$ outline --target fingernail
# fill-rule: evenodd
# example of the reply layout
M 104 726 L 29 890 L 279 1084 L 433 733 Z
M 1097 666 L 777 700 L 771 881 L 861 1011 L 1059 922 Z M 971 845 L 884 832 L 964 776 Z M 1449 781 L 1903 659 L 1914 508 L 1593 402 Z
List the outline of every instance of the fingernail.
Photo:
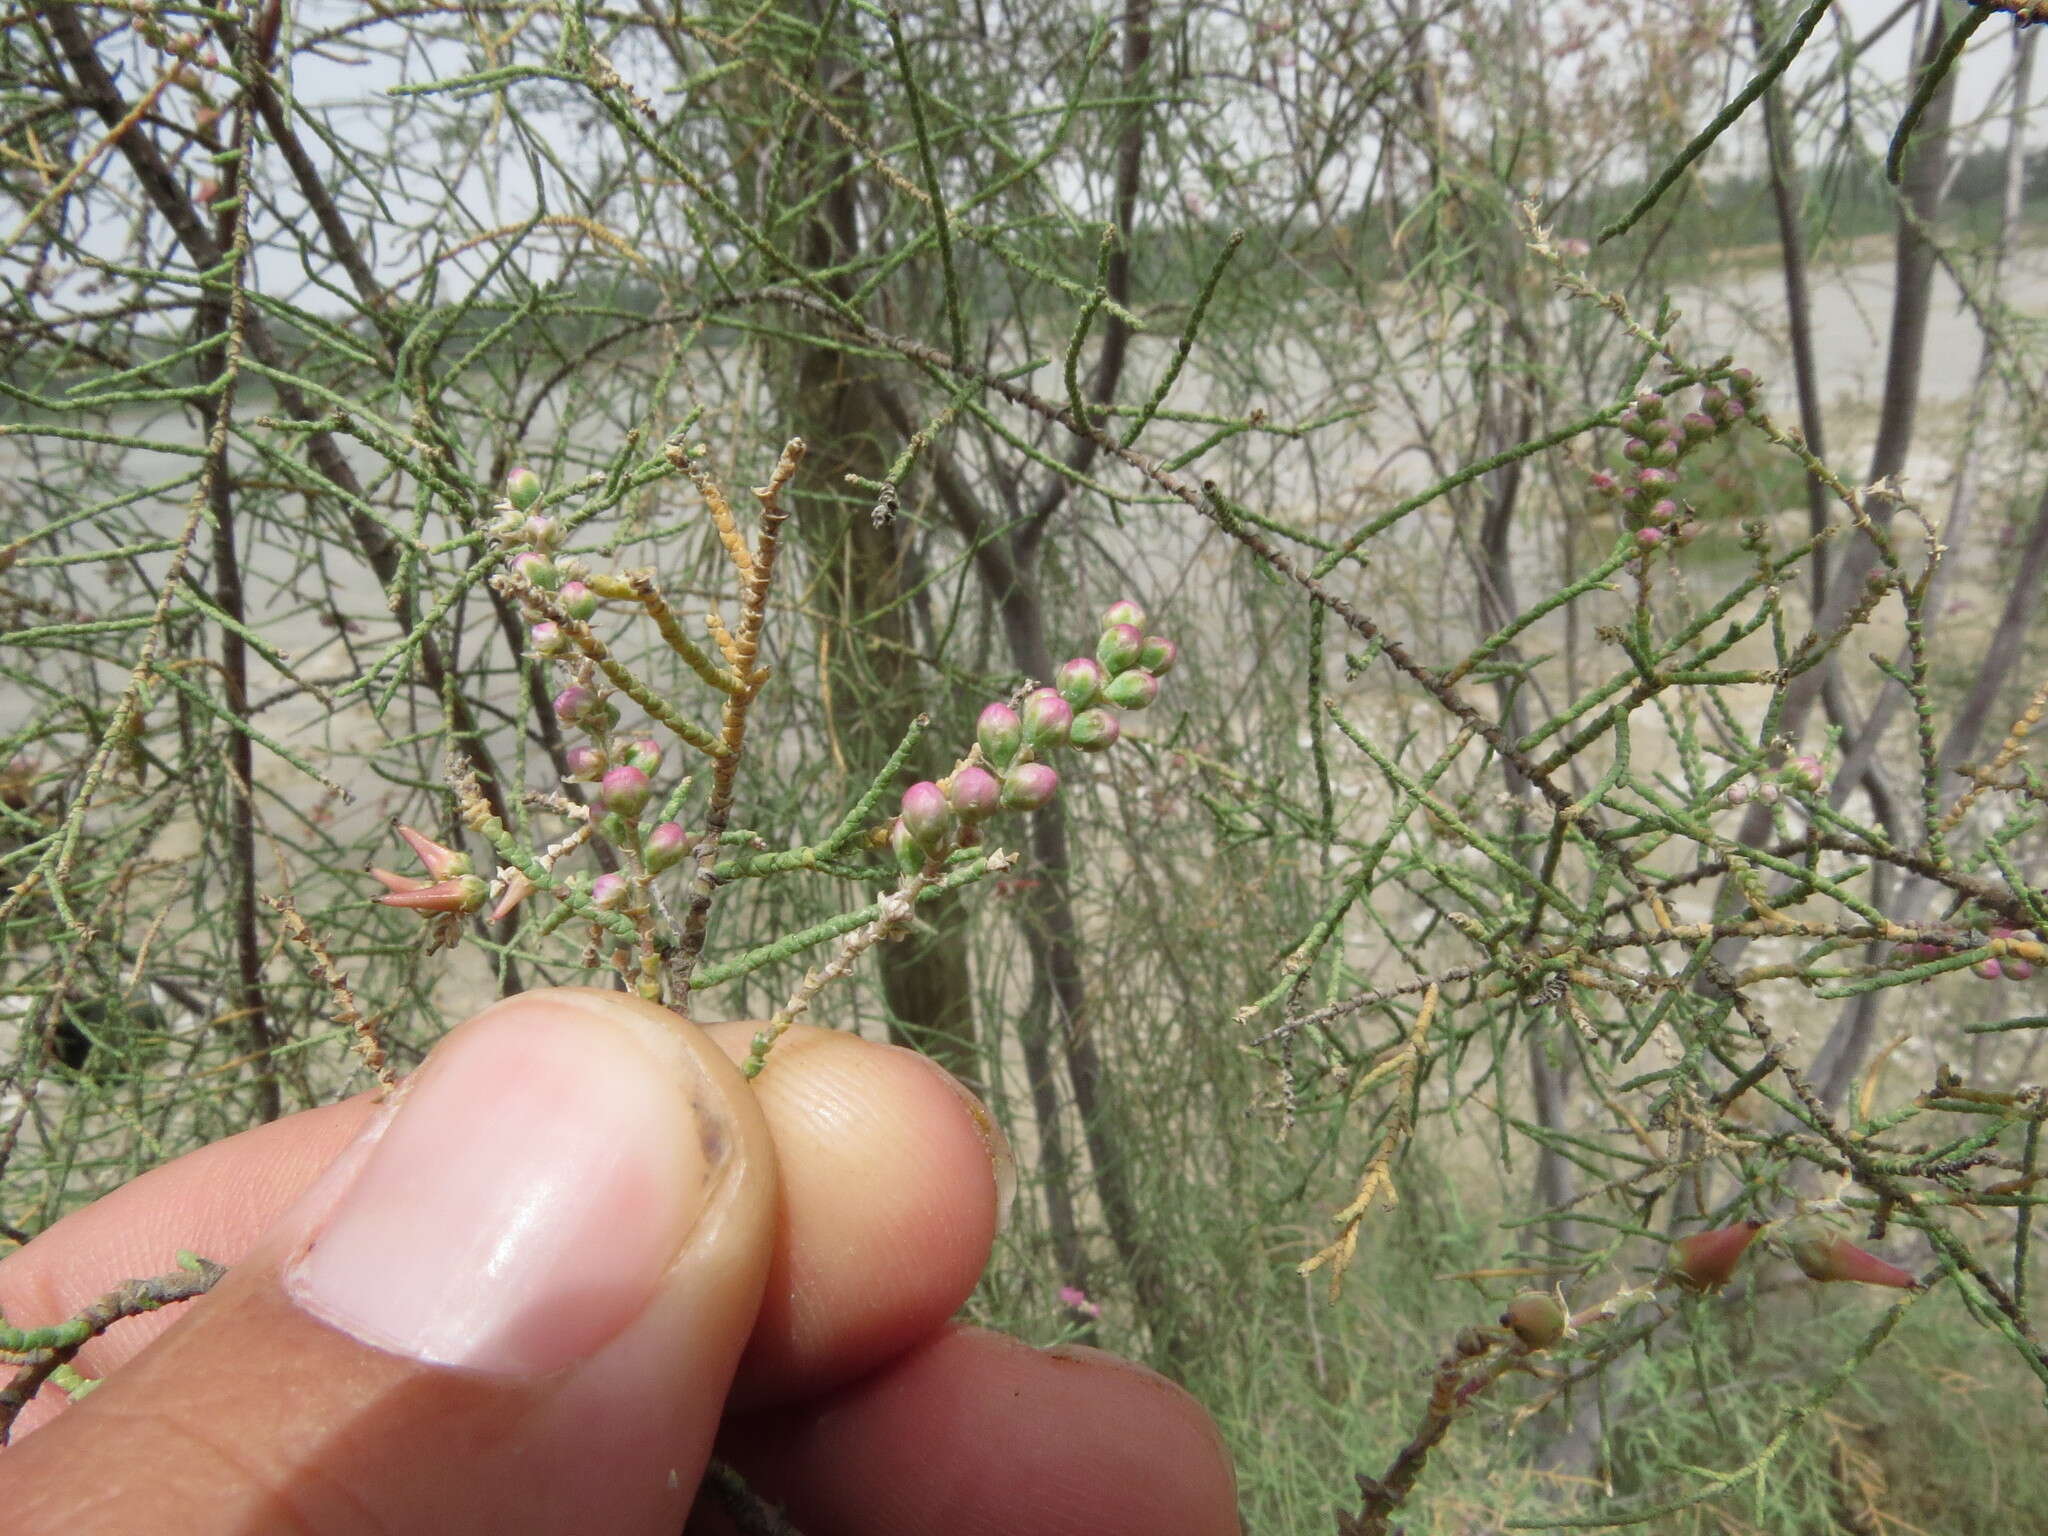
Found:
M 919 1055 L 918 1059 L 935 1071 L 963 1103 L 990 1160 L 996 1195 L 996 1231 L 1007 1229 L 1016 1194 L 1018 1178 L 1014 1153 L 1007 1135 L 983 1100 L 956 1076 L 930 1057 Z
M 360 1170 L 286 1274 L 286 1288 L 302 1308 L 362 1342 L 424 1362 L 520 1375 L 541 1375 L 588 1357 L 644 1311 L 706 1207 L 733 1139 L 690 1055 L 638 1015 L 574 995 L 536 994 L 503 1003 L 453 1032 L 415 1075 Z

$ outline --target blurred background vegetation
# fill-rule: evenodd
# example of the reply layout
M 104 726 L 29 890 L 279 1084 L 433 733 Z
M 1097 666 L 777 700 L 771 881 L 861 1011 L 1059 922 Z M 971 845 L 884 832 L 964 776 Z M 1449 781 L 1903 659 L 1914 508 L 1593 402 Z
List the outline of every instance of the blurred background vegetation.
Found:
M 272 905 L 287 897 L 336 958 L 402 1065 L 497 992 L 592 977 L 579 943 L 524 912 L 434 956 L 364 878 L 401 821 L 457 838 L 443 760 L 466 758 L 515 827 L 560 779 L 561 738 L 482 530 L 510 467 L 538 470 L 593 564 L 653 568 L 679 610 L 717 600 L 718 542 L 661 447 L 689 441 L 730 488 L 759 483 L 788 436 L 809 440 L 737 822 L 775 849 L 814 839 L 858 799 L 920 711 L 934 722 L 906 779 L 945 771 L 982 706 L 1091 645 L 1105 603 L 1134 597 L 1183 648 L 1165 699 L 1020 834 L 1018 868 L 948 899 L 819 1003 L 813 1018 L 925 1048 L 985 1093 L 1016 1139 L 1027 1183 L 973 1314 L 1037 1340 L 1081 1336 L 1156 1363 L 1212 1406 L 1235 1451 L 1249 1530 L 1324 1530 L 1411 1437 L 1452 1338 L 1533 1284 L 1588 1308 L 1657 1274 L 1669 1235 L 1837 1199 L 1873 1245 L 1935 1282 L 1924 1298 L 1809 1285 L 1775 1256 L 1719 1297 L 1648 1300 L 1493 1388 L 1453 1426 L 1395 1518 L 1418 1534 L 1634 1523 L 1669 1532 L 2010 1532 L 2037 1519 L 2044 1355 L 2027 1303 L 2045 992 L 1987 933 L 2047 924 L 2041 782 L 2025 751 L 2044 688 L 2041 164 L 2026 6 L 1670 3 L 938 4 L 890 14 L 861 1 L 188 6 L 17 6 L 0 34 L 0 956 L 0 1233 L 11 1243 L 180 1150 L 364 1086 L 332 997 Z M 1738 364 L 1763 375 L 1758 411 L 1684 460 L 1689 541 L 1645 553 L 1588 475 L 1623 466 L 1614 421 L 1639 388 L 1715 387 Z M 713 960 L 860 906 L 890 878 L 883 857 L 722 892 Z M 755 970 L 701 1000 L 698 1017 L 765 1015 L 813 953 Z M 1682 150 L 1811 21 L 1798 57 L 1672 181 Z M 1735 815 L 1726 796 L 1809 752 L 1827 783 Z M 1358 1244 L 1339 1291 L 1298 1267 L 1347 1231 Z M 1332 1225 L 1376 1160 L 1400 1197 Z M 1955 957 L 1901 979 L 1908 940 Z

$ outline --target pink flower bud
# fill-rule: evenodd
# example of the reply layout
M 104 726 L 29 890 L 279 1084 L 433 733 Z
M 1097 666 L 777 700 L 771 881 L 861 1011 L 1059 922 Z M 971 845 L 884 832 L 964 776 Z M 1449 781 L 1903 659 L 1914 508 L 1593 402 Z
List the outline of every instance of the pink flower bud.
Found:
M 435 842 L 411 827 L 400 824 L 397 828 L 400 836 L 418 857 L 434 879 L 439 880 L 468 875 L 473 872 L 473 863 L 469 855 Z
M 1723 798 L 1728 805 L 1738 807 L 1744 804 L 1750 799 L 1752 791 L 1748 781 L 1738 781 L 1726 790 Z
M 1759 386 L 1758 376 L 1748 367 L 1737 367 L 1730 372 L 1728 380 L 1731 389 L 1739 398 L 1753 395 Z
M 973 823 L 992 815 L 1000 808 L 1001 786 L 993 774 L 979 767 L 969 766 L 958 770 L 948 780 L 947 798 L 953 810 L 963 822 Z
M 1133 711 L 1143 710 L 1151 704 L 1157 696 L 1159 685 L 1157 678 L 1142 670 L 1129 670 L 1116 674 L 1105 690 L 1105 697 L 1109 703 L 1121 709 Z
M 1062 663 L 1055 673 L 1054 686 L 1059 695 L 1076 711 L 1085 710 L 1097 702 L 1108 679 L 1103 667 L 1093 658 L 1077 657 Z
M 1763 1224 L 1752 1219 L 1725 1228 L 1694 1233 L 1673 1243 L 1667 1272 L 1671 1279 L 1687 1290 L 1701 1292 L 1718 1290 L 1732 1278 L 1746 1250 Z
M 1102 625 L 1105 630 L 1122 625 L 1128 625 L 1142 630 L 1147 621 L 1145 613 L 1136 602 L 1126 599 L 1114 603 L 1103 612 Z
M 1645 491 L 1660 492 L 1675 485 L 1677 481 L 1676 475 L 1669 469 L 1658 467 L 1640 469 L 1635 477 L 1639 486 Z
M 488 915 L 488 922 L 498 923 L 510 916 L 537 888 L 529 878 L 517 869 L 503 872 L 505 883 L 499 900 Z
M 1681 425 L 1688 440 L 1694 443 L 1702 442 L 1713 437 L 1718 429 L 1715 421 L 1703 411 L 1688 412 L 1682 419 Z
M 568 644 L 559 626 L 555 622 L 543 620 L 534 624 L 531 631 L 531 641 L 536 654 L 543 657 L 552 657 L 564 654 L 568 648 Z
M 463 875 L 433 883 L 421 884 L 411 889 L 389 891 L 376 899 L 380 904 L 414 911 L 437 913 L 470 913 L 479 910 L 488 894 L 488 883 L 473 875 Z
M 650 776 L 658 772 L 663 760 L 663 753 L 659 743 L 649 738 L 639 738 L 628 743 L 620 754 L 622 762 L 640 770 Z
M 1640 464 L 1646 462 L 1650 451 L 1650 445 L 1644 440 L 1632 437 L 1625 442 L 1622 448 L 1623 456 L 1633 463 Z
M 1032 692 L 1023 702 L 1022 727 L 1024 742 L 1035 751 L 1043 751 L 1067 745 L 1074 716 L 1073 707 L 1053 689 L 1041 688 Z
M 505 484 L 505 496 L 516 510 L 523 512 L 529 509 L 540 497 L 543 487 L 539 475 L 529 467 L 522 466 L 514 468 L 508 475 Z
M 589 688 L 579 685 L 573 685 L 559 692 L 552 702 L 552 708 L 558 720 L 565 724 L 575 724 L 589 718 L 598 705 L 597 697 Z
M 560 570 L 550 556 L 539 551 L 527 550 L 515 556 L 511 562 L 513 571 L 537 587 L 552 591 L 559 587 L 562 579 Z
M 603 873 L 593 882 L 590 892 L 591 903 L 601 910 L 616 910 L 624 906 L 628 893 L 628 883 L 619 872 Z
M 1986 981 L 1998 981 L 2005 975 L 2005 969 L 2000 960 L 1996 958 L 1986 958 L 1972 967 L 1973 974 Z
M 1757 787 L 1756 797 L 1766 805 L 1776 805 L 1782 797 L 1782 792 L 1779 786 L 1774 783 L 1766 782 Z
M 1655 527 L 1646 527 L 1637 531 L 1635 537 L 1637 542 L 1645 552 L 1653 550 L 1664 542 L 1665 535 L 1662 529 Z
M 1708 388 L 1701 393 L 1700 402 L 1702 412 L 1717 418 L 1729 402 L 1729 396 L 1719 388 Z
M 1635 398 L 1634 407 L 1644 420 L 1653 421 L 1660 418 L 1664 411 L 1664 397 L 1656 391 L 1647 389 L 1639 392 Z
M 1006 704 L 997 702 L 985 706 L 977 721 L 977 739 L 985 759 L 997 768 L 1005 767 L 1015 756 L 1022 742 L 1022 727 L 1018 714 Z
M 955 825 L 954 813 L 938 785 L 931 781 L 920 781 L 905 790 L 902 801 L 901 819 L 913 838 L 932 857 L 941 857 L 950 849 Z
M 1106 629 L 1099 639 L 1096 656 L 1104 670 L 1113 677 L 1135 666 L 1144 647 L 1144 638 L 1141 629 L 1128 624 L 1119 624 Z
M 1816 1217 L 1805 1217 L 1789 1226 L 1784 1235 L 1788 1250 L 1795 1263 L 1808 1278 L 1824 1282 L 1851 1282 L 1917 1291 L 1918 1283 L 1911 1274 L 1859 1248 Z
M 643 845 L 643 854 L 650 874 L 660 874 L 677 863 L 688 850 L 689 840 L 685 830 L 680 823 L 669 821 L 658 824 L 649 831 Z
M 1721 411 L 1721 417 L 1724 422 L 1732 425 L 1744 419 L 1747 414 L 1747 408 L 1742 401 L 1732 401 Z
M 626 763 L 607 770 L 601 781 L 601 798 L 607 809 L 628 819 L 636 818 L 647 804 L 651 791 L 647 773 Z
M 1644 515 L 1653 522 L 1662 523 L 1668 522 L 1678 514 L 1679 508 L 1675 501 L 1665 498 L 1657 501 L 1646 510 Z
M 572 618 L 586 622 L 595 616 L 598 606 L 597 596 L 581 581 L 572 581 L 562 584 L 559 594 L 563 610 Z
M 1589 483 L 1592 489 L 1601 494 L 1612 494 L 1617 491 L 1619 483 L 1613 474 L 1605 470 L 1598 470 L 1589 474 Z
M 1070 732 L 1071 745 L 1084 752 L 1100 752 L 1113 746 L 1120 737 L 1121 727 L 1117 717 L 1103 710 L 1091 709 L 1075 716 Z
M 889 841 L 900 871 L 907 875 L 917 874 L 925 867 L 926 855 L 906 827 L 901 817 L 896 817 L 891 822 Z
M 535 515 L 526 520 L 523 531 L 527 540 L 536 550 L 549 551 L 559 548 L 563 540 L 563 533 L 559 524 L 552 518 Z
M 1790 785 L 1816 791 L 1821 788 L 1825 780 L 1824 768 L 1819 759 L 1811 755 L 1799 755 L 1789 761 L 1781 776 Z
M 600 749 L 589 745 L 580 745 L 569 748 L 564 754 L 567 771 L 566 777 L 572 781 L 589 782 L 597 780 L 605 771 L 608 765 L 607 755 Z
M 2000 962 L 2004 979 L 2011 981 L 2026 981 L 2034 975 L 2034 968 L 2031 962 L 2016 956 L 2007 956 Z
M 1178 660 L 1179 648 L 1175 642 L 1160 636 L 1147 636 L 1137 666 L 1157 677 L 1162 677 L 1172 670 Z
M 1035 811 L 1050 801 L 1057 791 L 1059 783 L 1058 773 L 1048 765 L 1040 763 L 1025 763 L 1012 768 L 1005 777 L 1002 786 L 1002 803 L 1006 808 L 1017 811 Z
M 198 182 L 194 192 L 194 197 L 200 204 L 210 206 L 221 197 L 222 188 L 219 182 L 211 177 Z

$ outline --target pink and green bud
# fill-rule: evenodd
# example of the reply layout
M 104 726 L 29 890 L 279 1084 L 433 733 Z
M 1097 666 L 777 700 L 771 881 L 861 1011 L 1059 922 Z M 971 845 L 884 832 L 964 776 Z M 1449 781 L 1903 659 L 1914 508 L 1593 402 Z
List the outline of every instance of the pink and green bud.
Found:
M 1708 415 L 1700 411 L 1686 413 L 1681 424 L 1688 441 L 1695 443 L 1703 442 L 1713 437 L 1718 430 L 1717 423 Z
M 1637 531 L 1635 536 L 1637 544 L 1646 552 L 1654 550 L 1664 542 L 1665 534 L 1662 529 L 1655 527 L 1646 527 Z
M 1647 461 L 1652 446 L 1645 439 L 1630 437 L 1622 446 L 1622 455 L 1632 463 L 1641 464 Z
M 509 917 L 537 888 L 525 874 L 516 869 L 503 872 L 504 884 L 500 898 L 488 915 L 487 920 L 492 923 L 498 923 Z
M 1160 636 L 1148 636 L 1139 657 L 1138 666 L 1156 677 L 1162 677 L 1172 670 L 1178 660 L 1179 648 L 1175 642 Z
M 473 862 L 468 854 L 440 844 L 409 826 L 401 824 L 397 829 L 401 837 L 419 858 L 434 880 L 446 880 L 450 878 L 470 875 L 473 871 Z
M 1113 677 L 1136 666 L 1144 647 L 1144 639 L 1141 629 L 1129 624 L 1119 624 L 1105 629 L 1099 640 L 1096 654 L 1097 659 L 1108 674 Z
M 1638 485 L 1645 491 L 1659 493 L 1676 485 L 1677 477 L 1670 469 L 1659 467 L 1650 467 L 1639 470 L 1635 477 Z
M 957 770 L 947 781 L 947 800 L 962 822 L 973 823 L 994 815 L 1001 806 L 1001 785 L 993 774 L 980 767 L 970 766 Z
M 645 809 L 652 791 L 647 773 L 626 763 L 610 769 L 602 777 L 600 795 L 606 809 L 630 820 L 636 817 Z
M 538 551 L 551 551 L 560 547 L 564 536 L 560 526 L 552 517 L 532 516 L 525 521 L 523 532 L 528 542 Z
M 1105 631 L 1125 624 L 1142 630 L 1146 623 L 1146 615 L 1138 604 L 1130 600 L 1120 600 L 1105 610 L 1101 620 Z
M 1667 1273 L 1674 1282 L 1689 1291 L 1704 1292 L 1718 1290 L 1731 1280 L 1747 1249 L 1764 1224 L 1748 1219 L 1729 1227 L 1692 1234 L 1673 1243 Z
M 1086 710 L 1099 700 L 1108 679 L 1103 667 L 1093 658 L 1077 657 L 1062 663 L 1055 673 L 1054 685 L 1058 694 L 1076 711 Z
M 590 892 L 591 903 L 601 910 L 611 911 L 620 909 L 624 906 L 629 890 L 628 884 L 624 876 L 615 872 L 602 874 L 593 882 Z
M 543 620 L 532 625 L 531 639 L 535 654 L 544 657 L 562 656 L 568 649 L 568 643 L 559 626 L 555 622 Z
M 950 850 L 955 826 L 955 816 L 943 792 L 934 781 L 920 781 L 906 789 L 902 798 L 901 819 L 913 838 L 930 855 L 937 858 Z
M 1136 711 L 1145 709 L 1156 699 L 1159 688 L 1158 679 L 1146 671 L 1129 670 L 1117 674 L 1104 691 L 1108 702 L 1120 709 Z
M 554 591 L 560 586 L 562 579 L 561 571 L 549 555 L 538 551 L 527 550 L 514 557 L 510 566 L 515 573 L 536 587 Z
M 1035 751 L 1044 751 L 1068 745 L 1075 715 L 1073 707 L 1053 689 L 1041 688 L 1034 691 L 1024 699 L 1021 723 L 1024 743 Z
M 1569 1326 L 1569 1317 L 1558 1297 L 1550 1292 L 1530 1290 L 1520 1293 L 1510 1302 L 1499 1318 L 1501 1326 L 1507 1328 L 1525 1348 L 1533 1350 L 1548 1349 L 1564 1339 Z
M 655 825 L 647 835 L 642 849 L 648 872 L 658 875 L 677 864 L 688 850 L 688 837 L 682 825 L 672 820 Z
M 1786 1246 L 1794 1262 L 1808 1278 L 1822 1282 L 1850 1282 L 1907 1290 L 1920 1289 L 1913 1275 L 1851 1244 L 1846 1238 L 1815 1218 L 1802 1218 L 1785 1232 Z
M 1996 981 L 2002 979 L 2006 974 L 2004 966 L 1998 958 L 1986 958 L 1972 967 L 1973 974 L 1986 981 Z
M 1819 759 L 1811 755 L 1799 755 L 1789 760 L 1781 774 L 1783 781 L 1795 787 L 1813 791 L 1820 790 L 1825 780 L 1825 771 Z
M 628 743 L 621 753 L 621 761 L 649 775 L 657 774 L 663 761 L 662 749 L 656 741 L 648 738 L 639 738 Z
M 589 720 L 599 708 L 599 700 L 592 690 L 581 685 L 572 685 L 558 693 L 552 702 L 553 711 L 560 722 L 573 725 Z
M 2000 963 L 2004 979 L 2012 981 L 2025 981 L 2031 979 L 2034 973 L 2034 967 L 2031 962 L 2016 956 L 2005 956 Z
M 923 869 L 927 861 L 926 854 L 906 827 L 901 817 L 892 820 L 890 829 L 889 842 L 900 871 L 907 875 L 917 874 Z
M 999 769 L 1008 765 L 1020 748 L 1023 738 L 1022 723 L 1016 711 L 1004 703 L 996 702 L 988 705 L 981 711 L 977 724 L 977 740 L 985 759 Z
M 543 488 L 540 478 L 531 468 L 521 466 L 512 470 L 505 481 L 505 496 L 515 509 L 523 512 L 530 508 L 541 495 Z
M 1069 733 L 1071 745 L 1085 752 L 1100 752 L 1112 747 L 1120 737 L 1121 727 L 1117 717 L 1103 710 L 1091 709 L 1076 715 Z
M 1596 470 L 1589 475 L 1589 484 L 1595 492 L 1605 495 L 1614 494 L 1619 488 L 1619 483 L 1614 474 L 1605 470 Z
M 1752 792 L 1751 787 L 1747 781 L 1738 781 L 1726 790 L 1723 797 L 1727 805 L 1739 807 L 1750 799 Z
M 1012 768 L 1004 778 L 1002 786 L 1002 805 L 1015 811 L 1036 811 L 1049 802 L 1057 792 L 1060 777 L 1052 767 L 1042 763 L 1025 763 Z
M 1644 421 L 1655 421 L 1663 415 L 1665 403 L 1664 398 L 1660 393 L 1652 390 L 1642 390 L 1635 396 L 1634 407 Z
M 598 597 L 581 580 L 563 583 L 559 592 L 562 608 L 570 617 L 586 623 L 595 616 L 598 606 Z
M 609 765 L 606 754 L 599 748 L 588 745 L 578 745 L 568 749 L 564 756 L 568 779 L 577 782 L 594 782 L 602 776 Z
M 1665 498 L 1657 501 L 1646 510 L 1645 515 L 1650 521 L 1658 523 L 1667 523 L 1677 516 L 1680 509 L 1675 501 Z
M 1767 805 L 1776 805 L 1782 799 L 1782 791 L 1776 783 L 1766 782 L 1758 786 L 1756 793 L 1757 799 Z

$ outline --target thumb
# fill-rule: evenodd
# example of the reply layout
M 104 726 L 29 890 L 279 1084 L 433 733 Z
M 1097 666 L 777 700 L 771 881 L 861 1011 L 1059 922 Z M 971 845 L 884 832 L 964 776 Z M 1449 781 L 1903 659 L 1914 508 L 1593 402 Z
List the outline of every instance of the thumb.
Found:
M 680 1526 L 708 1455 L 733 1369 L 753 1325 L 770 1251 L 776 1181 L 769 1135 L 748 1086 L 708 1038 L 663 1010 L 616 994 L 562 989 L 527 994 L 492 1007 L 451 1032 L 349 1148 L 209 1297 L 101 1389 L 0 1458 L 0 1500 L 10 1533 L 308 1531 L 330 1536 L 584 1531 L 671 1536 Z

